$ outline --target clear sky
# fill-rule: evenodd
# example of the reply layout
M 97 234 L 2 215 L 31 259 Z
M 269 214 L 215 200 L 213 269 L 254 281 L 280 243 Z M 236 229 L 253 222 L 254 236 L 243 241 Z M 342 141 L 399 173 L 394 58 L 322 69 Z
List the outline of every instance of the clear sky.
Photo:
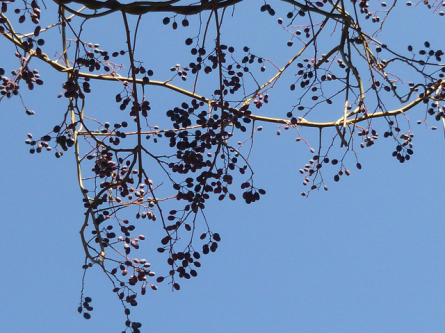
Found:
M 356 170 L 353 156 L 347 161 L 352 174 L 336 183 L 332 180 L 336 170 L 332 167 L 323 174 L 330 190 L 313 192 L 307 199 L 299 194 L 305 190 L 299 170 L 312 156 L 307 146 L 295 141 L 296 132 L 290 130 L 276 136 L 277 126 L 268 123 L 256 137 L 250 161 L 254 169 L 257 186 L 268 192 L 259 202 L 249 205 L 239 200 L 207 203 L 207 216 L 212 230 L 219 233 L 222 239 L 216 252 L 204 257 L 196 278 L 181 282 L 181 290 L 173 292 L 167 283 L 158 284 L 158 290 L 139 297 L 139 305 L 132 309 L 132 319 L 143 323 L 142 332 L 308 332 L 443 332 L 445 328 L 445 259 L 443 204 L 445 141 L 441 123 L 435 132 L 415 123 L 425 117 L 425 107 L 419 106 L 407 114 L 414 137 L 414 153 L 410 161 L 401 165 L 391 154 L 395 147 L 395 141 L 384 139 L 385 122 L 374 121 L 380 137 L 372 147 L 358 150 L 362 170 Z M 24 103 L 37 114 L 31 117 L 26 115 L 20 98 L 0 102 L 0 149 L 1 181 L 0 220 L 2 267 L 0 273 L 1 309 L 0 314 L 1 332 L 120 332 L 124 330 L 125 316 L 108 280 L 98 269 L 91 269 L 86 279 L 86 295 L 92 297 L 92 319 L 86 320 L 76 312 L 79 304 L 84 255 L 78 232 L 84 220 L 82 197 L 77 186 L 74 158 L 71 150 L 58 160 L 50 153 L 31 155 L 25 142 L 28 131 L 38 137 L 47 133 L 57 124 L 66 108 L 65 101 L 56 98 L 65 76 L 52 72 L 47 66 L 36 61 L 33 65 L 39 69 L 45 84 L 32 92 L 23 91 Z M 274 18 L 259 11 L 260 3 L 238 4 L 233 15 L 228 10 L 222 38 L 240 51 L 244 45 L 282 66 L 298 48 L 285 48 L 290 36 L 276 23 L 278 18 L 287 16 L 288 6 L 276 5 Z M 190 17 L 191 27 L 175 31 L 161 23 L 164 15 L 154 15 L 142 19 L 140 55 L 147 67 L 155 70 L 155 79 L 163 81 L 171 77 L 170 66 L 189 63 L 192 59 L 184 44 L 184 38 L 197 36 L 196 18 Z M 440 31 L 445 19 L 423 7 L 407 8 L 404 3 L 398 3 L 397 12 L 388 18 L 388 30 L 378 37 L 396 50 L 405 50 L 408 43 L 419 49 L 427 38 L 436 49 L 445 47 Z M 111 51 L 122 27 L 118 14 L 85 24 L 84 39 Z M 115 103 L 101 104 L 108 93 L 112 98 L 121 88 L 103 84 L 92 87 L 99 98 L 88 105 L 93 116 L 124 120 Z M 166 257 L 154 251 L 161 244 L 152 225 L 140 225 L 141 231 L 147 238 L 138 256 L 144 251 L 156 272 L 163 276 L 168 272 Z M 278 87 L 270 91 L 271 106 L 261 111 L 263 115 L 284 117 L 296 95 Z M 153 122 L 162 122 L 166 110 L 179 101 L 153 88 L 149 92 L 153 107 Z M 10 44 L 0 37 L 1 66 L 8 71 L 17 68 Z M 45 46 L 49 56 L 55 58 L 60 42 L 56 38 Z M 302 135 L 316 146 L 318 130 L 304 128 Z M 325 36 L 319 45 L 331 45 L 333 37 Z M 333 154 L 341 155 L 338 140 Z M 56 11 L 47 17 L 48 22 L 56 18 Z M 336 120 L 336 116 L 330 118 L 326 109 L 325 119 Z M 123 40 L 116 49 L 125 47 Z

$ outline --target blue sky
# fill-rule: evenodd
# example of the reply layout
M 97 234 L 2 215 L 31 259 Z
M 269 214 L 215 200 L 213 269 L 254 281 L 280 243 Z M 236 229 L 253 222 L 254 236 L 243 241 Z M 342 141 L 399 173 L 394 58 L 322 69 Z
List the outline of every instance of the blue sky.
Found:
M 414 153 L 411 160 L 403 165 L 391 156 L 396 144 L 381 137 L 386 128 L 382 120 L 374 123 L 381 136 L 374 146 L 357 151 L 362 170 L 356 170 L 353 158 L 347 160 L 352 175 L 335 184 L 333 166 L 324 173 L 330 191 L 315 191 L 308 199 L 301 196 L 303 179 L 298 171 L 312 156 L 305 144 L 295 142 L 296 132 L 289 130 L 276 137 L 277 126 L 263 123 L 264 129 L 255 138 L 251 159 L 257 186 L 268 191 L 259 202 L 250 205 L 237 201 L 210 202 L 207 206 L 207 217 L 213 230 L 223 238 L 217 251 L 204 257 L 196 278 L 181 282 L 181 290 L 176 292 L 165 282 L 139 299 L 139 306 L 132 309 L 132 320 L 143 322 L 142 331 L 171 332 L 443 332 L 445 328 L 444 235 L 442 199 L 444 154 L 444 138 L 442 130 L 432 131 L 414 122 L 425 117 L 425 108 L 419 107 L 407 113 L 414 135 Z M 2 269 L 0 275 L 3 309 L 0 313 L 2 331 L 21 332 L 121 332 L 124 328 L 124 314 L 106 277 L 97 269 L 92 269 L 86 277 L 86 295 L 92 297 L 92 319 L 86 320 L 76 312 L 79 301 L 84 257 L 79 235 L 84 208 L 76 180 L 74 158 L 71 151 L 58 160 L 52 154 L 30 155 L 25 140 L 29 131 L 36 136 L 45 134 L 57 124 L 66 107 L 65 101 L 56 98 L 65 77 L 36 62 L 46 84 L 35 91 L 23 93 L 25 105 L 37 113 L 32 117 L 26 116 L 20 99 L 2 100 L 1 105 L 0 139 L 2 199 L 0 203 Z M 233 19 L 227 19 L 223 36 L 240 52 L 243 44 L 281 64 L 298 48 L 287 50 L 285 45 L 290 36 L 276 23 L 277 17 L 286 17 L 287 7 L 277 5 L 275 18 L 259 12 L 259 4 L 237 5 Z M 198 34 L 192 17 L 190 28 L 176 30 L 160 25 L 164 14 L 143 21 L 140 55 L 161 81 L 169 78 L 171 65 L 189 63 L 192 58 L 183 44 L 184 38 Z M 444 20 L 422 7 L 408 9 L 401 2 L 381 36 L 384 42 L 398 50 L 405 50 L 410 38 L 417 49 L 426 41 L 422 27 L 429 26 L 437 32 Z M 84 38 L 108 50 L 119 35 L 120 17 L 116 16 L 87 23 Z M 108 84 L 92 86 L 98 100 L 90 99 L 89 110 L 98 118 L 124 120 L 115 103 L 101 104 L 108 93 L 112 98 L 121 89 Z M 147 238 L 142 249 L 155 271 L 162 275 L 167 272 L 166 257 L 155 252 L 160 243 L 154 225 L 139 225 Z M 271 105 L 261 115 L 284 117 L 294 95 L 278 87 L 270 91 Z M 153 107 L 154 120 L 161 124 L 168 102 L 172 105 L 180 100 L 153 88 L 149 92 Z M 301 134 L 316 146 L 317 130 L 303 129 Z M 3 57 L 0 66 L 8 70 L 15 69 L 14 59 Z M 54 58 L 59 41 L 48 41 L 47 53 Z M 444 47 L 440 37 L 430 34 L 427 39 L 437 48 Z M 0 39 L 0 49 L 12 50 L 4 39 Z M 333 40 L 327 37 L 322 41 L 329 45 Z M 337 143 L 334 153 L 341 154 Z

